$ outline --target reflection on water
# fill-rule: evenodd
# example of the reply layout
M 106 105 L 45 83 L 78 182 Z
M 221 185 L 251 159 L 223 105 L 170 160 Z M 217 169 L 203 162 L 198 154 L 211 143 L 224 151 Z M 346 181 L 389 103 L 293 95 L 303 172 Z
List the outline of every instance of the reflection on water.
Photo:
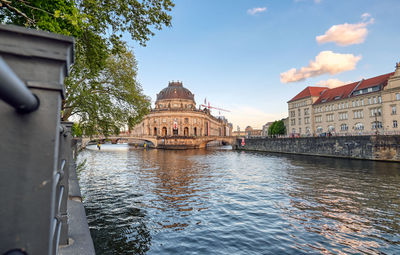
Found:
M 80 159 L 87 159 L 87 168 L 79 175 L 91 232 L 98 254 L 358 254 L 395 254 L 400 248 L 400 164 L 367 161 L 242 152 L 218 149 L 173 151 L 133 149 L 115 150 L 111 147 L 106 150 L 86 150 L 80 154 Z

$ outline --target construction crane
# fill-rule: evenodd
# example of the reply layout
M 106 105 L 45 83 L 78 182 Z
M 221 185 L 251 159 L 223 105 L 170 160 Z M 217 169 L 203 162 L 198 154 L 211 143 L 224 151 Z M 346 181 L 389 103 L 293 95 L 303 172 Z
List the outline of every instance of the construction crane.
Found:
M 229 112 L 231 111 L 227 110 L 224 109 L 211 106 L 210 107 L 210 102 L 208 102 L 208 105 L 203 104 L 199 105 L 208 109 L 210 112 L 210 109 L 215 109 L 221 111 Z M 206 100 L 205 101 L 206 103 Z

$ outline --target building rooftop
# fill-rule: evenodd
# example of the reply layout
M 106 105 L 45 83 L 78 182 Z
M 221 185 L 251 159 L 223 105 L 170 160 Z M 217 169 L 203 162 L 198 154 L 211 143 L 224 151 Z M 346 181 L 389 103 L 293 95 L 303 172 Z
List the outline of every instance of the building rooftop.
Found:
M 160 91 L 157 95 L 157 99 L 156 101 L 160 100 L 171 99 L 182 99 L 193 100 L 194 102 L 194 95 L 191 91 L 184 87 L 183 88 L 183 83 L 179 81 L 171 81 L 173 82 L 169 82 L 168 87 L 165 88 Z
M 351 83 L 338 87 L 330 89 L 326 87 L 307 87 L 288 102 L 288 103 L 294 101 L 308 97 L 315 96 L 319 97 L 314 103 L 313 105 L 342 99 L 351 97 L 366 93 L 373 92 L 380 90 L 387 85 L 389 78 L 395 73 L 393 72 L 381 75 L 355 82 Z M 365 90 L 366 89 L 374 87 L 379 87 L 375 89 L 370 91 Z M 354 92 L 356 91 L 361 92 L 356 95 Z M 362 89 L 367 92 L 361 93 Z
M 315 96 L 319 97 L 323 91 L 329 89 L 326 87 L 321 87 L 309 86 L 307 87 L 293 98 L 292 99 L 288 101 L 288 103 L 294 101 L 302 99 L 308 97 L 315 97 Z

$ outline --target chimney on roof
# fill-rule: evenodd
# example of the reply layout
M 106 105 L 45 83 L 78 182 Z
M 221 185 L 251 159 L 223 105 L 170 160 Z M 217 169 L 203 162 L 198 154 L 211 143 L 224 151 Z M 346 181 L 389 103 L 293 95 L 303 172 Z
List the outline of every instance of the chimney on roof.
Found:
M 395 77 L 400 76 L 400 62 L 398 62 L 397 61 L 396 66 L 395 72 L 393 76 Z

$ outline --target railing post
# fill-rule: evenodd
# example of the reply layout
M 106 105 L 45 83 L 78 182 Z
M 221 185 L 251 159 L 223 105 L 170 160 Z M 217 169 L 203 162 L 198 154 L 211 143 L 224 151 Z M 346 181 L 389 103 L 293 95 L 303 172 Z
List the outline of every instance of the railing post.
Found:
M 0 232 L 0 254 L 15 250 L 31 254 L 54 254 L 57 248 L 58 233 L 62 230 L 62 218 L 57 216 L 58 206 L 59 182 L 63 180 L 58 159 L 60 138 L 60 116 L 61 104 L 64 94 L 63 81 L 68 72 L 68 67 L 73 61 L 73 38 L 20 27 L 5 25 L 0 25 L 0 56 L 20 80 L 40 102 L 39 108 L 31 113 L 20 114 L 11 106 L 14 99 L 5 102 L 0 100 L 0 140 L 2 144 L 0 152 L 1 167 L 0 172 Z M 11 84 L 0 84 L 2 86 Z
M 73 122 L 61 122 L 60 137 L 59 156 L 58 165 L 58 169 L 62 177 L 56 189 L 56 205 L 58 205 L 55 212 L 58 217 L 62 223 L 60 233 L 59 245 L 67 245 L 69 237 L 68 236 L 68 224 L 67 205 L 69 189 L 69 178 L 70 168 L 74 167 L 73 162 L 72 150 L 71 146 L 72 140 L 72 128 Z

